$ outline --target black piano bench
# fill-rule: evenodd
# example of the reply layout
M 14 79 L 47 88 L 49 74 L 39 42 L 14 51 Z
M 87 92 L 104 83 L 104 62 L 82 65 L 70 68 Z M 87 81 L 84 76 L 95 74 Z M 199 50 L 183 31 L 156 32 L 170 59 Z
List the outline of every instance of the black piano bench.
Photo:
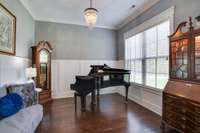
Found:
M 80 97 L 81 103 L 81 110 L 82 112 L 86 111 L 86 99 L 87 95 L 91 93 L 92 95 L 91 94 L 92 98 L 92 104 L 94 104 L 95 98 L 95 85 L 94 81 L 95 81 L 94 77 L 90 76 L 76 76 L 76 82 L 75 84 L 71 84 L 71 89 L 74 90 L 75 90 L 74 96 L 75 110 L 77 109 L 77 97 Z

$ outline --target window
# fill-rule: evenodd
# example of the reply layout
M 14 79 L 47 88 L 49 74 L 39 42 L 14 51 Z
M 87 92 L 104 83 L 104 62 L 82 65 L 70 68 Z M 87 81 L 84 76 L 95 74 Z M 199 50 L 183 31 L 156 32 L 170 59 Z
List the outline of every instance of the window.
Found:
M 147 86 L 160 89 L 163 89 L 168 79 L 168 72 L 169 70 L 168 65 L 169 43 L 168 38 L 170 31 L 170 26 L 169 21 L 166 21 L 149 29 L 145 31 L 135 35 L 125 40 L 125 64 L 126 68 L 131 70 L 131 82 L 144 85 Z

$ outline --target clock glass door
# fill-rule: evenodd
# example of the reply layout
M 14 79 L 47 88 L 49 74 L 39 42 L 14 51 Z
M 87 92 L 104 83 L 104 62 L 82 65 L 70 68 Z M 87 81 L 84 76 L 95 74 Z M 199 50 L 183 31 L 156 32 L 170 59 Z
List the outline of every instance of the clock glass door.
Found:
M 39 80 L 39 84 L 42 89 L 47 89 L 49 88 L 48 77 L 48 71 L 49 67 L 48 69 L 49 64 L 48 66 L 49 60 L 49 55 L 47 51 L 45 50 L 41 50 L 40 53 L 40 57 L 39 55 L 40 59 L 40 71 Z

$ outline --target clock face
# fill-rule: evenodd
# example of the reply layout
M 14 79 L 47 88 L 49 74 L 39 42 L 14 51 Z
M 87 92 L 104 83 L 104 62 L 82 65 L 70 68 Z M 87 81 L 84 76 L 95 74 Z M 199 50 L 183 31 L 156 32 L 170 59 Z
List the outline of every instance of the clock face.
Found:
M 39 56 L 40 60 L 40 63 L 48 63 L 48 57 L 49 59 L 48 54 L 49 53 L 45 50 L 41 50 L 40 53 L 40 58 Z

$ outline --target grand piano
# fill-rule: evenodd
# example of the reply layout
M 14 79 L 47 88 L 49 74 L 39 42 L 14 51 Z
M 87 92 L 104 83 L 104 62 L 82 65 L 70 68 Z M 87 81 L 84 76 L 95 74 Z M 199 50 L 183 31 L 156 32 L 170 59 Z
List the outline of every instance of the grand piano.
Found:
M 100 88 L 101 89 L 114 86 L 124 86 L 125 88 L 125 102 L 129 101 L 128 100 L 128 91 L 130 84 L 130 70 L 120 69 L 112 68 L 105 64 L 103 65 L 91 65 L 91 69 L 88 75 L 86 76 L 76 76 L 76 80 L 75 84 L 71 84 L 71 89 L 74 90 L 75 90 L 75 101 L 77 95 L 81 97 L 82 110 L 85 110 L 86 94 L 89 94 L 83 92 L 91 92 L 92 94 L 92 103 L 93 103 L 97 102 L 95 100 L 96 94 L 97 92 L 97 99 L 99 99 L 100 92 Z

